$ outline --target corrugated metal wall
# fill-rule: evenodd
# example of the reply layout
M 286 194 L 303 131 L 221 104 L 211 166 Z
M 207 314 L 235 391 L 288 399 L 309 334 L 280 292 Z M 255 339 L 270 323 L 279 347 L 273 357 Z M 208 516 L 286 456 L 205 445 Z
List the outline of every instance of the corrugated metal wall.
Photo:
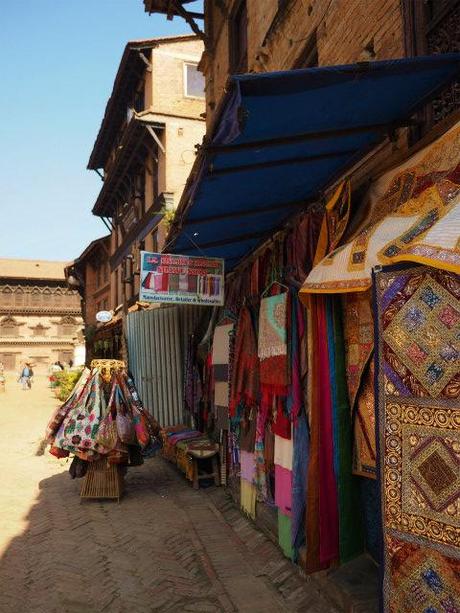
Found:
M 183 392 L 184 370 L 188 338 L 195 330 L 200 321 L 209 316 L 209 311 L 206 307 L 186 306 L 179 305 L 129 313 L 127 317 L 127 338 L 129 361 L 129 368 L 134 377 L 137 388 L 144 405 L 162 426 L 174 425 L 188 420 L 183 408 Z

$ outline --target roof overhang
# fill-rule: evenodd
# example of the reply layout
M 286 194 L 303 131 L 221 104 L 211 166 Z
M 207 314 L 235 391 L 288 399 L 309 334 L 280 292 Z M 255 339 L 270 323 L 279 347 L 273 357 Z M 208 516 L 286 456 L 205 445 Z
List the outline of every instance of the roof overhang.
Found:
M 230 90 L 214 133 L 200 151 L 180 203 L 177 216 L 167 240 L 174 242 L 172 252 L 226 258 L 226 271 L 230 270 L 285 224 L 288 219 L 305 208 L 308 203 L 320 200 L 329 186 L 353 167 L 357 162 L 394 135 L 396 128 L 412 124 L 415 113 L 460 75 L 460 53 L 426 57 L 258 74 L 232 76 Z
M 92 211 L 94 215 L 102 217 L 112 217 L 114 213 L 116 196 L 126 176 L 133 164 L 139 163 L 139 159 L 146 154 L 147 149 L 153 138 L 149 132 L 149 128 L 156 131 L 164 129 L 164 124 L 158 121 L 139 117 L 139 115 L 133 116 L 126 129 L 120 142 L 117 154 L 109 173 L 105 176 L 103 185 Z

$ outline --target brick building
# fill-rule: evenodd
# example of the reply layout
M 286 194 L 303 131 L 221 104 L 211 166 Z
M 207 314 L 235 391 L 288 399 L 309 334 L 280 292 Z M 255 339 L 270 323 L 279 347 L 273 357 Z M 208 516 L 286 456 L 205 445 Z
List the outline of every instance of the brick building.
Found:
M 110 98 L 87 167 L 96 171 L 103 177 L 103 185 L 93 209 L 94 214 L 108 220 L 111 228 L 110 259 L 110 305 L 113 310 L 122 303 L 126 307 L 134 302 L 139 290 L 139 251 L 143 249 L 155 251 L 162 245 L 165 224 L 160 224 L 163 216 L 171 214 L 178 203 L 195 158 L 195 145 L 201 142 L 205 129 L 202 114 L 204 110 L 204 80 L 197 68 L 203 49 L 202 43 L 194 34 L 132 42 L 126 45 Z
M 263 0 L 205 0 L 203 15 L 188 11 L 186 2 L 166 3 L 162 0 L 144 0 L 145 11 L 160 12 L 168 15 L 185 17 L 196 33 L 204 38 L 205 50 L 199 67 L 206 79 L 206 118 L 208 131 L 214 123 L 226 90 L 228 76 L 235 73 L 264 72 L 319 66 L 346 64 L 458 50 L 458 24 L 460 20 L 460 8 L 458 0 L 333 0 Z M 459 85 L 454 85 L 434 107 L 434 112 L 424 118 L 426 125 L 443 117 L 459 103 Z
M 80 303 L 78 293 L 67 286 L 64 275 L 65 262 L 30 260 L 0 259 L 0 359 L 6 370 L 17 370 L 25 360 L 34 363 L 38 372 L 45 371 L 50 364 L 58 360 L 65 362 L 74 359 L 74 349 L 80 342 L 82 323 Z

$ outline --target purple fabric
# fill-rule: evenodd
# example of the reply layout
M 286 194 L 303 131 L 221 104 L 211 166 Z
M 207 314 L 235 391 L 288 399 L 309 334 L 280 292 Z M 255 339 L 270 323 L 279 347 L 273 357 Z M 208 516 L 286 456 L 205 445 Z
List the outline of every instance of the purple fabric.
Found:
M 278 465 L 275 465 L 275 503 L 282 513 L 291 517 L 292 513 L 292 471 L 284 468 Z
M 242 450 L 240 450 L 240 462 L 241 478 L 245 479 L 251 483 L 253 483 L 255 478 L 255 461 L 253 453 Z
M 393 282 L 391 286 L 385 293 L 382 299 L 381 309 L 384 310 L 394 298 L 399 291 L 404 287 L 407 282 L 407 276 L 398 276 Z
M 188 431 L 186 432 L 182 432 L 169 437 L 169 442 L 173 445 L 175 445 L 179 442 L 185 440 L 192 440 L 195 438 L 203 436 L 203 434 L 197 431 Z
M 383 370 L 385 375 L 395 386 L 404 397 L 411 396 L 411 393 L 401 380 L 392 369 L 384 361 L 383 366 Z

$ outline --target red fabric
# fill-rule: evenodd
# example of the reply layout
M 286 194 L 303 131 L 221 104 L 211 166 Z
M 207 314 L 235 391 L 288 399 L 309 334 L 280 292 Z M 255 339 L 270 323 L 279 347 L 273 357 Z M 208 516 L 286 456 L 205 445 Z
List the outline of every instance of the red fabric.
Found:
M 332 406 L 327 337 L 326 308 L 324 299 L 321 298 L 318 313 L 318 348 L 319 374 L 320 424 L 319 469 L 319 507 L 320 529 L 320 564 L 328 564 L 339 558 L 339 536 L 338 531 L 339 521 L 336 483 L 334 471 L 333 438 Z
M 247 306 L 243 306 L 241 310 L 236 329 L 236 334 L 231 384 L 229 412 L 232 417 L 236 414 L 237 407 L 242 401 L 247 407 L 256 406 L 259 392 L 259 361 L 257 351 L 257 342 L 250 311 Z
M 283 405 L 282 400 L 278 399 L 276 414 L 276 418 L 272 425 L 272 429 L 273 433 L 283 438 L 291 440 L 291 423 L 289 418 L 286 414 L 283 409 Z

